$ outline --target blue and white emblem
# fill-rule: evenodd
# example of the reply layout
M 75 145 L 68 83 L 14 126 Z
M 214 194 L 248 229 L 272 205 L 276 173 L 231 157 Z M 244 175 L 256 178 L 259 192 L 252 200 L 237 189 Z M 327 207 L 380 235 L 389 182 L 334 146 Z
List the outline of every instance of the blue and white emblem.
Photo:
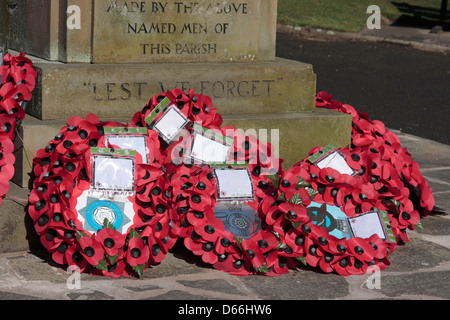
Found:
M 132 224 L 134 213 L 131 202 L 127 198 L 113 199 L 101 199 L 87 195 L 86 191 L 78 200 L 77 206 L 78 218 L 83 225 L 84 229 L 95 233 L 96 232 L 103 228 L 104 222 L 106 218 L 114 227 L 118 231 L 123 234 L 127 232 L 128 227 Z

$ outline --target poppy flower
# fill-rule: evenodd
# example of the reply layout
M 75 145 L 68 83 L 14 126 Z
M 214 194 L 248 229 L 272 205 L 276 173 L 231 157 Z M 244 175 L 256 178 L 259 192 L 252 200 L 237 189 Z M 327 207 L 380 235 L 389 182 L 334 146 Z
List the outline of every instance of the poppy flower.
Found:
M 215 250 L 215 243 L 211 241 L 205 240 L 199 235 L 198 235 L 194 229 L 190 236 L 184 238 L 184 243 L 187 249 L 189 250 L 194 254 L 201 257 L 204 262 L 210 264 L 215 264 L 219 259 L 217 254 Z
M 107 261 L 106 270 L 102 270 L 98 269 L 92 270 L 91 273 L 95 275 L 100 275 L 114 278 L 118 278 L 122 276 L 134 276 L 127 270 L 126 269 L 127 265 L 125 261 L 124 262 L 122 257 L 117 259 L 114 263 Z
M 194 225 L 196 233 L 204 239 L 204 240 L 209 241 L 215 242 L 217 238 L 220 238 L 222 233 L 225 228 L 223 222 L 219 219 L 213 216 L 213 217 L 209 216 L 211 217 L 206 217 L 198 227 Z
M 295 204 L 288 202 L 283 202 L 278 206 L 279 210 L 285 214 L 288 219 L 295 223 L 300 222 L 305 222 L 309 220 L 309 218 L 307 214 L 306 205 L 301 204 Z
M 79 271 L 79 272 L 83 272 L 89 265 L 87 261 L 84 257 L 80 250 L 75 246 L 69 246 L 65 252 L 64 253 L 65 257 L 64 260 L 69 267 L 72 272 Z
M 166 237 L 167 238 L 162 239 L 158 237 L 152 237 L 148 239 L 148 246 L 150 255 L 149 258 L 149 263 L 152 264 L 157 264 L 161 262 L 165 257 L 168 252 L 168 250 L 172 247 L 175 242 L 171 245 L 165 240 L 168 239 L 166 240 L 170 239 Z
M 93 238 L 94 237 L 85 236 L 81 237 L 78 241 L 81 251 L 81 253 L 88 263 L 93 266 L 97 266 L 104 256 L 104 252 L 105 252 L 100 242 Z
M 253 236 L 249 239 L 244 239 L 240 244 L 244 254 L 251 262 L 254 268 L 260 268 L 265 261 L 264 254 L 272 249 L 277 247 L 278 242 L 275 235 L 272 233 L 265 232 L 261 230 L 257 234 Z
M 150 252 L 148 247 L 143 241 L 143 240 L 138 237 L 134 237 L 130 239 L 128 243 L 128 247 L 126 257 L 128 263 L 132 266 L 136 266 L 144 264 L 148 261 Z
M 117 231 L 109 228 L 103 228 L 98 232 L 96 236 L 96 240 L 101 243 L 106 253 L 110 256 L 114 256 L 118 254 L 120 249 L 124 246 L 125 240 L 123 235 Z

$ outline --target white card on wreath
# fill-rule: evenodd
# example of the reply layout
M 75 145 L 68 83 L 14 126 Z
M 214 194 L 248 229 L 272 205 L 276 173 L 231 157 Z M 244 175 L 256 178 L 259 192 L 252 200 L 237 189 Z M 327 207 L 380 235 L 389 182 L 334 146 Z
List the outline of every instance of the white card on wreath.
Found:
M 354 173 L 353 169 L 348 165 L 345 159 L 339 152 L 335 151 L 335 152 L 331 153 L 319 161 L 315 163 L 318 167 L 322 169 L 325 168 L 331 168 L 343 174 L 353 175 Z
M 218 196 L 220 200 L 226 199 L 227 200 L 232 200 L 253 199 L 253 189 L 252 180 L 249 172 L 247 168 L 236 168 L 232 169 L 213 169 L 217 179 L 218 192 Z
M 377 234 L 381 239 L 386 240 L 386 233 L 380 216 L 378 212 L 374 211 L 370 211 L 366 213 L 356 217 L 349 218 L 350 226 L 352 230 L 353 236 L 363 238 L 368 238 L 375 234 Z
M 133 207 L 133 203 L 125 196 L 120 196 L 116 194 L 112 196 L 107 197 L 101 194 L 93 194 L 91 188 L 83 192 L 80 197 L 77 198 L 76 210 L 78 214 L 78 219 L 82 224 L 84 229 L 91 232 L 97 232 L 102 229 L 106 218 L 109 223 L 113 225 L 116 230 L 122 234 L 126 234 L 133 223 L 135 213 Z
M 107 142 L 111 145 L 117 146 L 122 149 L 126 149 L 135 150 L 142 156 L 142 160 L 144 164 L 148 164 L 148 151 L 145 136 L 141 135 L 107 135 L 106 138 Z
M 123 158 L 99 155 L 95 155 L 93 158 L 94 161 L 93 166 L 93 185 L 95 189 L 102 190 L 117 190 L 130 191 L 134 190 L 134 158 Z
M 167 110 L 158 122 L 154 125 L 154 129 L 158 131 L 162 135 L 163 139 L 168 142 L 173 140 L 181 130 L 186 125 L 188 121 L 181 112 L 177 111 L 176 107 L 172 107 Z
M 198 160 L 202 161 L 206 163 L 222 163 L 226 161 L 228 157 L 231 147 L 230 145 L 223 144 L 222 142 L 211 139 L 198 133 L 195 133 L 191 151 L 191 157 Z

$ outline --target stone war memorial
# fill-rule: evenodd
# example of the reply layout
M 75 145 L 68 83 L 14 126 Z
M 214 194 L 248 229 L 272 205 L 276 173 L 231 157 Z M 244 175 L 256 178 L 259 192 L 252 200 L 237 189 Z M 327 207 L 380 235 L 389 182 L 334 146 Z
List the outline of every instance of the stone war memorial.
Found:
M 384 124 L 334 100 L 325 92 L 316 93 L 316 76 L 311 64 L 278 58 L 276 52 L 277 0 L 118 1 L 114 0 L 0 0 L 0 45 L 10 51 L 0 59 L 0 179 L 0 197 L 11 201 L 0 202 L 0 253 L 37 248 L 45 249 L 54 263 L 97 276 L 120 277 L 141 277 L 147 268 L 159 264 L 178 242 L 215 269 L 234 275 L 282 275 L 305 265 L 344 276 L 369 273 L 389 266 L 388 255 L 394 251 L 398 242 L 407 242 L 406 229 L 414 229 L 435 205 L 431 190 L 406 148 L 402 148 L 396 135 L 385 128 Z
M 339 147 L 349 144 L 351 121 L 347 115 L 329 111 L 315 109 L 316 79 L 312 65 L 276 57 L 275 47 L 276 35 L 277 0 L 221 1 L 99 1 L 85 0 L 61 2 L 55 0 L 13 1 L 1 0 L 1 27 L 0 40 L 8 42 L 9 47 L 35 57 L 35 66 L 38 71 L 37 87 L 27 110 L 28 116 L 23 123 L 23 139 L 33 153 L 42 148 L 68 118 L 75 115 L 81 117 L 94 112 L 101 120 L 128 118 L 143 107 L 152 95 L 178 88 L 209 96 L 224 119 L 224 124 L 247 130 L 251 128 L 268 130 L 270 139 L 270 129 L 279 129 L 279 153 L 287 167 L 304 158 L 312 147 L 333 143 Z M 23 149 L 18 151 L 15 182 L 26 187 L 30 168 Z

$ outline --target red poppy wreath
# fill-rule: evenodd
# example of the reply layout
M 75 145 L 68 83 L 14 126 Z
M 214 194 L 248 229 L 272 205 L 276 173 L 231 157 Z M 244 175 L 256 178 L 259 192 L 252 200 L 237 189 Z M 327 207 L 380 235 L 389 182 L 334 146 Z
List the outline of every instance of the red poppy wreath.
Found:
M 146 125 L 154 129 L 162 122 L 159 113 L 168 114 L 170 105 L 175 105 L 189 123 L 183 127 L 183 133 L 170 141 L 164 129 L 161 129 L 162 143 L 168 142 L 166 162 L 164 166 L 169 182 L 170 203 L 177 212 L 177 222 L 178 235 L 183 238 L 185 246 L 196 255 L 201 256 L 203 261 L 220 270 L 238 275 L 256 274 L 275 275 L 287 272 L 288 264 L 293 267 L 294 263 L 289 261 L 289 254 L 278 248 L 280 242 L 270 226 L 266 224 L 262 218 L 264 213 L 259 206 L 260 199 L 271 195 L 275 190 L 266 175 L 278 172 L 281 166 L 281 160 L 275 157 L 273 145 L 262 143 L 255 137 L 251 135 L 246 136 L 241 132 L 232 127 L 221 127 L 222 119 L 207 96 L 194 94 L 192 90 L 187 93 L 176 89 L 152 97 L 142 111 L 133 117 L 133 124 Z M 249 188 L 244 196 L 247 201 L 220 197 L 226 192 L 226 178 L 240 176 Z M 203 141 L 203 148 L 210 147 L 217 152 L 215 157 L 210 158 L 197 148 Z M 219 192 L 218 180 L 220 173 L 224 178 L 223 183 Z M 216 161 L 220 163 L 226 162 L 224 167 L 219 168 L 211 163 Z M 165 109 L 158 109 L 163 104 Z M 221 152 L 227 147 L 227 152 Z
M 32 66 L 32 62 L 27 58 L 23 52 L 17 56 L 13 56 L 8 53 L 4 57 L 0 51 L 0 205 L 9 189 L 9 182 L 14 174 L 14 168 L 15 158 L 13 154 L 14 147 L 13 142 L 17 131 L 17 127 L 25 117 L 25 113 L 23 109 L 27 101 L 31 100 L 33 90 L 35 86 L 36 78 L 36 73 Z
M 168 204 L 166 188 L 166 178 L 162 168 L 164 153 L 160 151 L 158 136 L 153 131 L 131 125 L 125 125 L 114 122 L 100 122 L 97 116 L 90 114 L 85 118 L 72 117 L 55 138 L 49 142 L 45 148 L 38 151 L 33 163 L 34 182 L 29 199 L 28 210 L 41 241 L 56 263 L 72 268 L 77 267 L 83 272 L 114 277 L 141 275 L 148 266 L 159 263 L 174 244 L 177 237 L 173 230 L 172 209 Z M 142 151 L 132 153 L 131 149 Z
M 274 231 L 273 226 L 266 222 L 264 208 L 260 206 L 261 200 L 266 197 L 274 201 L 273 194 L 275 189 L 266 175 L 276 173 L 280 170 L 281 161 L 273 155 L 273 145 L 261 143 L 253 136 L 245 136 L 233 127 L 224 127 L 216 133 L 229 137 L 233 141 L 228 160 L 228 165 L 217 167 L 213 164 L 192 164 L 186 161 L 182 162 L 172 161 L 166 165 L 174 207 L 179 215 L 180 223 L 179 236 L 183 238 L 185 246 L 196 255 L 201 256 L 203 261 L 210 264 L 216 269 L 236 275 L 261 274 L 271 276 L 287 273 L 289 266 L 294 266 L 289 253 L 279 246 L 282 241 Z M 180 142 L 173 147 L 177 156 L 193 148 L 189 145 L 193 141 L 188 139 L 187 143 Z M 233 192 L 237 194 L 237 198 L 228 197 Z M 242 190 L 246 184 L 248 189 Z M 230 163 L 237 164 L 233 167 Z
M 398 136 L 386 129 L 384 124 L 377 120 L 370 120 L 367 114 L 356 111 L 352 106 L 343 104 L 333 100 L 331 95 L 321 91 L 316 98 L 316 106 L 346 113 L 352 115 L 352 142 L 350 146 L 340 149 L 349 165 L 359 173 L 360 184 L 369 190 L 367 195 L 373 192 L 373 197 L 377 198 L 393 217 L 392 227 L 398 241 L 408 242 L 406 230 L 421 226 L 419 217 L 426 217 L 432 210 L 434 206 L 434 198 L 430 187 L 425 179 L 421 174 L 419 166 L 412 158 L 406 148 L 402 148 Z M 352 201 L 348 202 L 348 206 L 356 206 L 356 213 L 361 210 L 356 197 L 352 197 Z M 364 207 L 365 200 L 359 203 Z
M 310 151 L 310 157 L 299 162 L 291 168 L 272 178 L 277 189 L 277 201 L 268 205 L 266 220 L 272 225 L 279 236 L 295 255 L 295 259 L 306 265 L 319 268 L 325 272 L 336 272 L 341 275 L 363 274 L 373 270 L 381 270 L 389 266 L 388 255 L 394 251 L 398 243 L 407 242 L 406 228 L 413 229 L 420 225 L 420 215 L 426 216 L 433 207 L 434 203 L 431 191 L 425 180 L 420 174 L 419 168 L 406 150 L 401 149 L 398 137 L 387 130 L 380 121 L 369 121 L 367 115 L 357 112 L 353 107 L 331 100 L 331 96 L 321 93 L 317 96 L 317 106 L 337 110 L 351 114 L 353 118 L 352 143 L 347 148 L 317 147 Z M 319 164 L 323 160 L 327 165 Z

